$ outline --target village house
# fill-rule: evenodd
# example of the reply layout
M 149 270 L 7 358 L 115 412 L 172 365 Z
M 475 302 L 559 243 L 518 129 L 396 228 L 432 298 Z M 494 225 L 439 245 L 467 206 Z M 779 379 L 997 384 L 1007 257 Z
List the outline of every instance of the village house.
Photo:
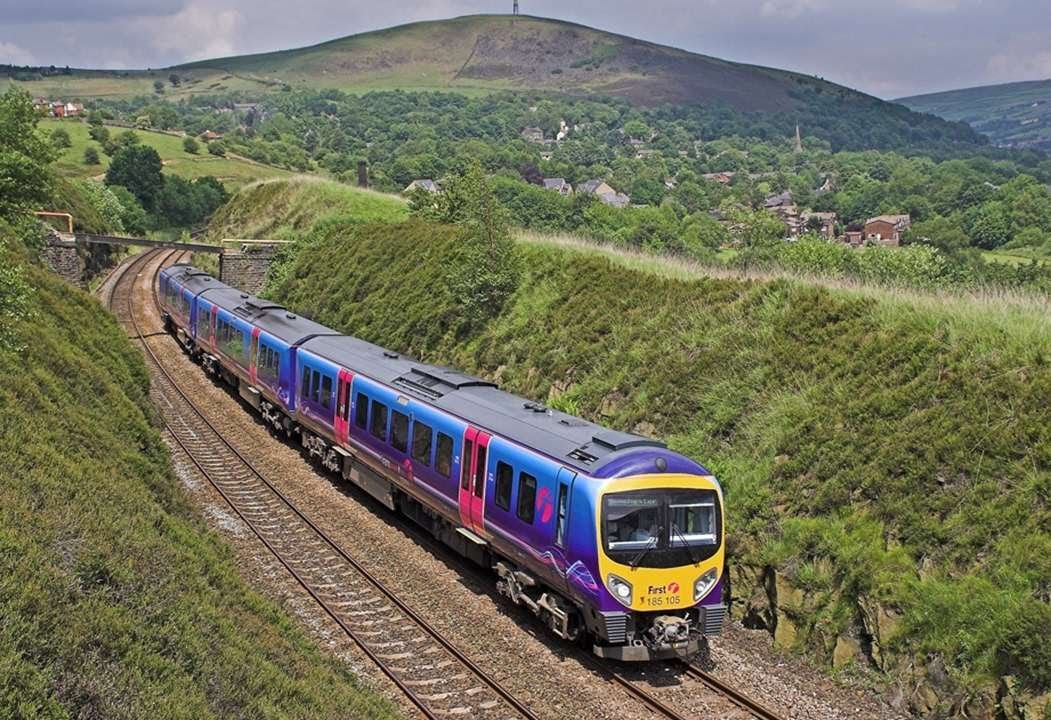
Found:
M 793 196 L 791 191 L 785 191 L 785 192 L 773 195 L 766 198 L 763 203 L 764 208 L 770 210 L 786 206 L 792 205 Z
M 911 218 L 909 214 L 903 215 L 883 215 L 868 219 L 864 227 L 864 237 L 866 243 L 872 243 L 895 247 L 900 246 L 902 234 L 911 227 Z
M 199 138 L 206 142 L 210 142 L 214 140 L 218 140 L 222 138 L 223 134 L 211 130 L 207 130 L 200 134 Z
M 837 214 L 833 212 L 819 212 L 807 211 L 802 214 L 802 224 L 804 231 L 812 231 L 827 240 L 834 240 L 836 236 L 835 230 L 837 219 Z
M 859 247 L 863 244 L 864 238 L 864 231 L 848 231 L 844 232 L 843 241 L 847 244 L 853 247 Z
M 415 179 L 402 191 L 407 194 L 415 190 L 420 189 L 433 194 L 437 194 L 441 192 L 440 186 L 436 182 L 431 179 Z
M 528 142 L 539 144 L 544 144 L 545 141 L 543 129 L 535 127 L 526 127 L 521 131 L 520 136 Z
M 577 188 L 577 193 L 595 195 L 599 200 L 608 205 L 613 207 L 622 208 L 627 207 L 630 203 L 630 199 L 626 194 L 618 192 L 602 180 L 594 179 L 580 184 Z
M 543 186 L 545 189 L 555 191 L 564 196 L 572 195 L 573 191 L 572 185 L 563 178 L 545 178 L 543 181 Z
M 706 173 L 702 175 L 702 179 L 725 185 L 730 183 L 737 172 L 730 171 L 728 172 L 724 172 Z

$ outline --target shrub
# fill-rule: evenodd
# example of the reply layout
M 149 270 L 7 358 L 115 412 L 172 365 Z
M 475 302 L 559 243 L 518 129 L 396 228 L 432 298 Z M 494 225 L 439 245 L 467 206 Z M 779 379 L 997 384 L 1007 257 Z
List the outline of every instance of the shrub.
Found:
M 184 151 L 190 154 L 197 154 L 199 150 L 199 143 L 192 137 L 186 137 L 183 142 L 183 147 Z
M 224 157 L 226 154 L 226 148 L 223 142 L 218 140 L 213 140 L 207 144 L 209 154 L 220 157 Z
M 85 148 L 84 155 L 84 165 L 98 165 L 100 162 L 100 158 L 98 150 L 93 146 L 89 146 Z
M 66 129 L 59 127 L 51 131 L 50 136 L 51 142 L 54 147 L 58 149 L 66 149 L 72 147 L 72 142 L 69 134 Z

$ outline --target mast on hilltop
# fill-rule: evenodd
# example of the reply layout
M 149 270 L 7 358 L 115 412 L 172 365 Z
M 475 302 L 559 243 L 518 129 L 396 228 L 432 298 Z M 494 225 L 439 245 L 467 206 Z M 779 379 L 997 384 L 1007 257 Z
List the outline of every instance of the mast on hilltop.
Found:
M 517 16 L 518 14 L 519 16 L 519 4 L 518 0 L 514 0 L 513 5 L 513 15 Z

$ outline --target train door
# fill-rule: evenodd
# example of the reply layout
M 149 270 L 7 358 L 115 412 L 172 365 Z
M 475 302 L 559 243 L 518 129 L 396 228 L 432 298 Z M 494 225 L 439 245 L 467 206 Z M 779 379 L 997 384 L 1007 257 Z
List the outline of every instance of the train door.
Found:
M 253 327 L 250 347 L 249 360 L 249 373 L 251 381 L 253 385 L 258 385 L 258 358 L 259 354 L 258 350 L 261 331 L 259 327 Z
M 214 353 L 218 343 L 216 336 L 217 323 L 218 305 L 213 305 L 210 312 L 209 321 L 211 324 L 210 336 L 211 340 L 211 348 Z
M 572 491 L 573 483 L 576 477 L 576 473 L 563 467 L 559 469 L 556 482 L 555 528 L 554 541 L 557 546 L 564 549 L 567 544 L 570 502 L 572 497 Z
M 477 532 L 483 532 L 484 516 L 484 497 L 488 448 L 491 436 L 475 428 L 469 426 L 465 432 L 461 460 L 461 475 L 459 495 L 460 518 L 464 526 Z
M 347 370 L 340 367 L 338 377 L 336 411 L 334 425 L 337 440 L 339 444 L 345 445 L 349 442 L 351 403 L 351 390 L 354 374 Z

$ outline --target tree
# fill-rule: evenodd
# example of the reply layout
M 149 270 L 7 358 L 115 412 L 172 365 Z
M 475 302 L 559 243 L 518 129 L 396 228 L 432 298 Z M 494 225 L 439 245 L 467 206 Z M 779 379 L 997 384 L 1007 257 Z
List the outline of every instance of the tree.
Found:
M 624 134 L 633 139 L 648 140 L 650 136 L 651 132 L 650 128 L 645 123 L 640 120 L 631 120 L 624 124 Z
M 132 145 L 118 150 L 114 155 L 106 174 L 105 181 L 107 185 L 119 185 L 128 189 L 146 209 L 154 209 L 156 197 L 163 187 L 162 164 L 159 154 L 154 148 L 143 145 Z
M 110 186 L 110 191 L 120 203 L 122 208 L 121 219 L 125 232 L 135 235 L 145 235 L 148 223 L 147 213 L 135 196 L 123 186 Z
M 183 147 L 184 151 L 190 154 L 197 154 L 199 151 L 199 143 L 192 137 L 186 137 L 183 142 Z
M 153 84 L 155 94 L 164 94 L 165 90 L 164 83 L 160 80 L 156 80 Z
M 0 96 L 0 218 L 11 219 L 28 209 L 41 206 L 50 199 L 51 179 L 47 166 L 55 157 L 54 147 L 37 130 L 38 116 L 33 107 L 32 99 L 28 93 L 12 88 Z
M 98 151 L 94 146 L 88 146 L 84 152 L 84 165 L 97 165 L 100 163 L 100 159 Z
M 91 124 L 89 131 L 89 136 L 101 145 L 105 145 L 109 141 L 110 137 L 109 129 L 103 126 L 101 122 L 101 118 L 98 118 L 98 124 Z
M 462 307 L 463 329 L 468 331 L 497 314 L 517 285 L 519 273 L 514 241 L 510 234 L 508 213 L 497 197 L 481 165 L 476 162 L 471 164 L 463 175 L 455 176 L 444 183 L 444 189 L 432 206 L 421 208 L 419 213 L 431 219 L 460 225 L 464 230 L 465 237 L 448 269 L 446 279 L 449 290 Z
M 169 76 L 169 81 L 173 87 L 177 87 L 181 84 L 181 80 L 179 76 L 172 72 Z
M 72 144 L 70 136 L 66 129 L 60 127 L 51 131 L 50 137 L 53 146 L 57 149 L 63 149 L 70 148 Z
M 218 140 L 213 140 L 207 144 L 209 154 L 219 157 L 224 157 L 226 154 L 226 149 L 224 144 Z

